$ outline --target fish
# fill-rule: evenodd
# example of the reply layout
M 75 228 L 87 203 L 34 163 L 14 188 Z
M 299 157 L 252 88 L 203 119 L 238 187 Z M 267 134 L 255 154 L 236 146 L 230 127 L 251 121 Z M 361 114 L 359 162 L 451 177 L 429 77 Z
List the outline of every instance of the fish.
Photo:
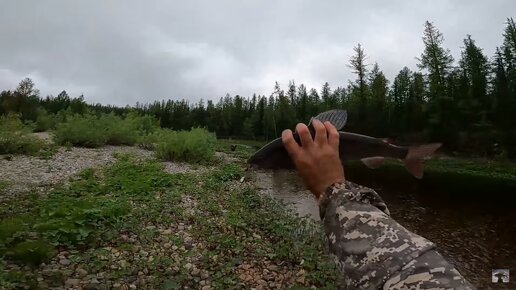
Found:
M 342 131 L 347 121 L 347 111 L 336 109 L 324 112 L 310 119 L 308 127 L 313 139 L 315 135 L 315 130 L 312 124 L 312 120 L 316 119 L 322 122 L 328 121 L 334 125 L 339 132 L 340 139 L 339 144 L 339 155 L 342 165 L 347 161 L 355 160 L 359 160 L 365 164 L 368 168 L 375 169 L 380 167 L 384 162 L 386 158 L 389 158 L 401 160 L 410 174 L 419 179 L 423 178 L 424 166 L 424 160 L 430 157 L 441 147 L 442 143 L 434 143 L 412 146 L 399 146 L 391 143 L 388 139 L 382 138 L 377 138 L 360 134 Z M 272 141 L 265 145 L 257 151 L 249 158 L 248 162 L 251 166 L 266 169 L 296 169 L 280 137 Z M 293 135 L 296 142 L 301 145 L 300 139 L 298 134 L 294 131 Z

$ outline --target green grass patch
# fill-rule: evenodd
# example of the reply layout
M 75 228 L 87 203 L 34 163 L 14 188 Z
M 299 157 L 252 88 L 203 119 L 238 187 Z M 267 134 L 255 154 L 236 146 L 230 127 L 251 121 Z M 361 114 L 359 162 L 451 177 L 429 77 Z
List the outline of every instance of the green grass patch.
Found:
M 52 246 L 79 248 L 93 246 L 99 237 L 109 232 L 109 229 L 118 226 L 130 212 L 134 201 L 154 198 L 153 193 L 173 186 L 176 178 L 163 172 L 160 164 L 151 161 L 139 163 L 129 156 L 122 155 L 114 165 L 98 173 L 92 170 L 85 170 L 74 180 L 67 185 L 53 190 L 45 197 L 34 197 L 18 201 L 21 207 L 13 206 L 9 209 L 2 209 L 2 216 L 7 217 L 0 221 L 0 254 L 10 259 L 27 264 L 37 264 L 51 257 L 43 252 L 51 253 Z
M 9 183 L 6 181 L 1 181 L 0 179 L 0 193 L 4 192 L 9 186 Z

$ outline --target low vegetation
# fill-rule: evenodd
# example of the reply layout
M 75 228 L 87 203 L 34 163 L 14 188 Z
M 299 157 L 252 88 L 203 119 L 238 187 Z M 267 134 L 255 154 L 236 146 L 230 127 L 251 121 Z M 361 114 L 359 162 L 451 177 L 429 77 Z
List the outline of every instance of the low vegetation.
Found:
M 69 143 L 76 146 L 91 147 L 93 148 L 105 145 L 133 145 L 146 136 L 158 129 L 157 121 L 149 116 L 140 116 L 134 113 L 128 115 L 124 118 L 111 114 L 106 114 L 96 115 L 92 114 L 76 115 L 67 116 L 64 122 L 58 123 L 54 132 L 56 143 L 62 145 Z
M 21 121 L 18 115 L 12 114 L 4 116 L 0 116 L 0 154 L 21 154 L 36 155 L 50 148 L 44 141 L 30 135 L 30 131 L 26 127 Z
M 51 191 L 45 196 L 30 193 L 28 198 L 12 201 L 9 207 L 0 209 L 0 282 L 0 288 L 51 287 L 62 285 L 77 274 L 62 266 L 72 263 L 87 273 L 103 273 L 102 285 L 108 287 L 138 283 L 145 288 L 179 289 L 184 287 L 199 288 L 201 279 L 217 290 L 238 287 L 248 288 L 260 285 L 257 279 L 248 280 L 244 274 L 250 266 L 257 271 L 255 276 L 270 271 L 276 275 L 285 272 L 285 279 L 271 282 L 285 287 L 295 285 L 334 288 L 335 269 L 325 250 L 324 236 L 313 222 L 295 217 L 287 212 L 283 205 L 272 199 L 258 194 L 251 183 L 240 183 L 241 177 L 250 178 L 240 165 L 228 164 L 201 174 L 170 174 L 163 172 L 163 164 L 152 160 L 142 161 L 127 155 L 119 155 L 117 163 L 104 169 L 84 171 L 70 182 Z M 7 265 L 33 266 L 31 271 Z M 44 262 L 48 267 L 36 267 Z M 136 275 L 138 280 L 129 280 Z
M 144 147 L 151 148 L 155 151 L 156 157 L 162 160 L 171 161 L 185 161 L 193 163 L 205 163 L 213 160 L 215 149 L 216 139 L 215 135 L 204 129 L 196 128 L 189 131 L 174 131 L 166 129 L 160 129 L 151 134 L 146 136 L 142 142 Z

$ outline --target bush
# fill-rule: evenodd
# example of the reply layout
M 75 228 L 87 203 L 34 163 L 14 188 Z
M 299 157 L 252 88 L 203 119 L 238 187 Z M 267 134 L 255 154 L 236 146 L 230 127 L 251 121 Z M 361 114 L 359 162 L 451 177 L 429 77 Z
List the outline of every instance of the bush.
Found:
M 0 117 L 0 154 L 27 154 L 34 155 L 42 150 L 47 148 L 45 142 L 28 134 L 31 132 L 25 128 L 18 115 L 11 114 L 9 115 Z
M 112 114 L 107 115 L 102 115 L 98 120 L 98 128 L 104 131 L 105 137 L 105 143 L 111 145 L 133 145 L 137 142 L 138 138 L 138 132 L 134 126 L 130 122 Z
M 148 144 L 153 144 L 154 149 L 157 157 L 163 160 L 174 161 L 182 161 L 194 163 L 200 163 L 210 161 L 214 158 L 216 140 L 215 135 L 203 129 L 197 128 L 190 131 L 174 131 L 163 129 L 158 131 L 153 134 L 149 135 L 145 142 Z
M 37 132 L 42 132 L 47 131 L 55 127 L 56 121 L 55 115 L 51 114 L 49 114 L 46 110 L 42 108 L 38 108 L 36 112 L 37 112 L 37 118 L 36 118 L 34 131 Z
M 64 122 L 58 124 L 55 132 L 55 140 L 57 144 L 64 145 L 68 143 L 76 146 L 91 147 L 99 147 L 106 144 L 113 145 L 134 145 L 144 136 L 154 131 L 158 128 L 157 121 L 153 117 L 147 116 L 140 116 L 135 113 L 131 113 L 124 119 L 113 114 L 104 114 L 97 116 L 89 114 L 80 116 L 82 115 L 67 116 Z
M 105 128 L 99 127 L 98 118 L 92 115 L 86 115 L 82 116 L 76 115 L 67 118 L 65 122 L 58 124 L 54 133 L 56 144 L 62 145 L 69 143 L 77 146 L 90 147 L 99 147 L 105 144 L 106 138 Z

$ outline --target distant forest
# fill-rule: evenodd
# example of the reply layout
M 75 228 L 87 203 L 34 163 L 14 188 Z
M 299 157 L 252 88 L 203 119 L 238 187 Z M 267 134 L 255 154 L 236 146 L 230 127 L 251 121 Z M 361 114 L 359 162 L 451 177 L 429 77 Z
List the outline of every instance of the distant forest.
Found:
M 364 48 L 359 43 L 354 49 L 354 55 L 350 58 L 349 67 L 356 75 L 356 79 L 348 83 L 346 87 L 331 88 L 327 82 L 318 90 L 293 81 L 284 89 L 276 82 L 272 95 L 234 96 L 227 95 L 216 102 L 211 100 L 192 103 L 186 100 L 167 100 L 144 104 L 137 103 L 134 107 L 119 107 L 85 103 L 83 96 L 72 98 L 64 91 L 57 96 L 40 97 L 31 79 L 24 79 L 14 91 L 1 91 L 0 96 L 0 114 L 19 113 L 24 121 L 36 121 L 39 115 L 101 113 L 114 113 L 121 116 L 132 110 L 154 116 L 159 120 L 162 127 L 181 130 L 197 127 L 204 127 L 222 137 L 269 140 L 280 135 L 284 128 L 293 128 L 297 122 L 307 122 L 311 116 L 328 109 L 340 108 L 347 109 L 349 116 L 346 130 L 378 137 L 388 137 L 399 143 L 443 142 L 447 151 L 468 155 L 485 156 L 516 157 L 516 23 L 509 17 L 503 32 L 503 41 L 491 57 L 486 56 L 469 34 L 465 37 L 459 61 L 455 61 L 448 49 L 443 46 L 443 35 L 430 21 L 425 23 L 423 36 L 424 50 L 418 58 L 418 71 L 413 71 L 407 67 L 402 68 L 392 82 L 387 79 L 377 63 L 369 64 Z

